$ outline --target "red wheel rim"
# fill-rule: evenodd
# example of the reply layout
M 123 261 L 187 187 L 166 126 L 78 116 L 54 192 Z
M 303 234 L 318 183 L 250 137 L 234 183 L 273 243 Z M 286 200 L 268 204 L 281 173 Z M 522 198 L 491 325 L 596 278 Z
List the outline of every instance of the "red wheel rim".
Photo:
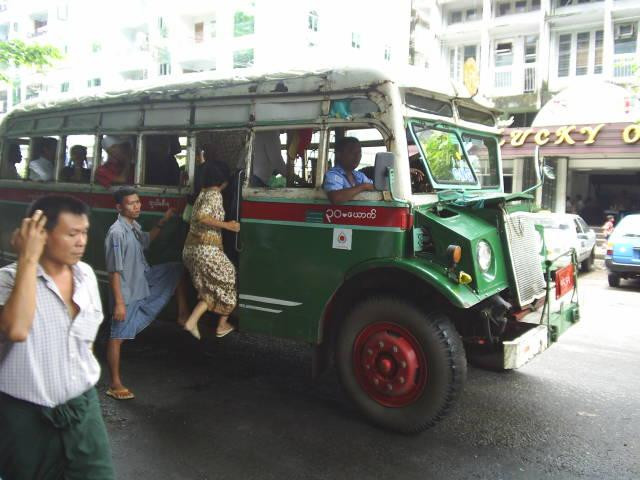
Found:
M 387 407 L 404 407 L 414 402 L 423 393 L 427 379 L 426 359 L 422 348 L 413 335 L 405 328 L 397 324 L 381 322 L 369 325 L 360 332 L 354 343 L 353 356 L 352 360 L 356 377 L 359 384 L 368 395 L 378 403 Z

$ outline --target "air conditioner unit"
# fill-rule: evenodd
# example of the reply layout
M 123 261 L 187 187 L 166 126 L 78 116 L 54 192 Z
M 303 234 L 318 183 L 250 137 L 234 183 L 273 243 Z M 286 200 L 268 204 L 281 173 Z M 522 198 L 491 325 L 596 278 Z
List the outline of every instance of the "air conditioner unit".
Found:
M 621 40 L 633 38 L 635 31 L 635 24 L 631 23 L 625 24 L 619 24 L 615 26 L 615 40 Z

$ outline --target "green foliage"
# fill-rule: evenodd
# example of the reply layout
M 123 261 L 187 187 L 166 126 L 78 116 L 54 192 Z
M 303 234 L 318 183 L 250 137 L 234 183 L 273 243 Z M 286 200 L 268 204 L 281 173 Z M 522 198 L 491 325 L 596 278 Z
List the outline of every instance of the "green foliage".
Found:
M 460 154 L 459 144 L 449 134 L 437 132 L 431 132 L 431 134 L 427 139 L 419 138 L 423 148 L 426 153 L 429 167 L 436 181 L 450 181 L 455 180 L 453 173 L 453 169 L 456 165 L 456 160 Z
M 62 58 L 61 52 L 55 47 L 48 45 L 29 45 L 20 40 L 11 40 L 9 41 L 0 42 L 0 70 L 4 70 L 12 66 L 17 67 L 26 66 L 40 68 L 46 67 L 51 65 L 53 61 Z M 0 72 L 0 81 L 9 82 L 7 76 Z

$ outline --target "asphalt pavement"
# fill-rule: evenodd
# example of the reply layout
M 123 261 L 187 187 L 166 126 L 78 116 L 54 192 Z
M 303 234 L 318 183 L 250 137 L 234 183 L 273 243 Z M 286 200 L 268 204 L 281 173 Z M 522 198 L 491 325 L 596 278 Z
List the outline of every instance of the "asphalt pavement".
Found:
M 201 343 L 168 322 L 158 322 L 123 347 L 123 379 L 138 398 L 119 402 L 104 396 L 105 383 L 99 385 L 118 479 L 152 479 L 514 479 L 640 479 L 640 282 L 624 282 L 620 289 L 608 288 L 605 272 L 600 269 L 581 276 L 579 285 L 582 319 L 548 351 L 517 371 L 498 373 L 470 367 L 467 383 L 456 408 L 442 423 L 419 435 L 407 436 L 391 433 L 367 424 L 343 395 L 333 370 L 314 382 L 310 377 L 311 355 L 307 346 L 265 337 L 236 333 L 219 340 L 212 336 L 212 327 Z

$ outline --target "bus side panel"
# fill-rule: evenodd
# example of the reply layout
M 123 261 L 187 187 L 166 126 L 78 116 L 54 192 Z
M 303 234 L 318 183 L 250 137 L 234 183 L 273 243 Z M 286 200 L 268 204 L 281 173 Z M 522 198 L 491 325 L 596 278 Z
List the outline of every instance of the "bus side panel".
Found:
M 343 281 L 346 273 L 355 265 L 372 258 L 400 256 L 404 255 L 406 231 L 400 228 L 386 227 L 377 227 L 373 225 L 347 225 L 310 222 L 283 221 L 247 218 L 244 205 L 241 226 L 241 246 L 239 280 L 239 298 L 240 326 L 243 331 L 251 331 L 317 343 L 318 323 L 328 300 Z

